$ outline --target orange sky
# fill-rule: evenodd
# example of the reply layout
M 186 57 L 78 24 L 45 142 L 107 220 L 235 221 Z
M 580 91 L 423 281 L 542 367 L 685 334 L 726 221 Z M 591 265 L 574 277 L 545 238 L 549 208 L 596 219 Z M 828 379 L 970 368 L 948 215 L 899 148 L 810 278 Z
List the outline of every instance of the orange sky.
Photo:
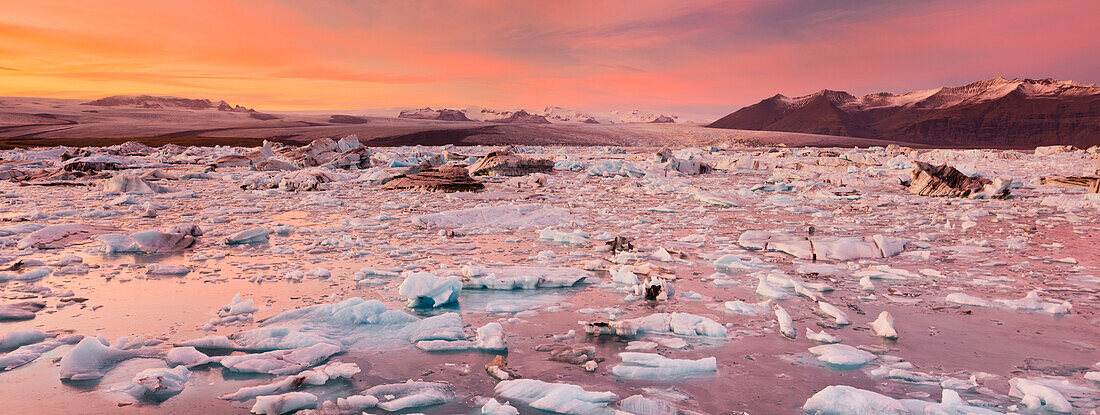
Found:
M 881 91 L 899 92 L 965 83 L 989 77 L 1049 77 L 1100 82 L 1100 1 L 874 1 L 512 1 L 274 1 L 5 0 L 0 18 L 0 95 L 96 98 L 108 95 L 143 93 L 217 99 L 267 110 L 336 109 L 402 106 L 479 105 L 494 108 L 538 108 L 555 105 L 585 110 L 640 109 L 704 116 L 720 115 L 778 93 L 800 95 L 824 88 L 845 90 L 858 94 Z

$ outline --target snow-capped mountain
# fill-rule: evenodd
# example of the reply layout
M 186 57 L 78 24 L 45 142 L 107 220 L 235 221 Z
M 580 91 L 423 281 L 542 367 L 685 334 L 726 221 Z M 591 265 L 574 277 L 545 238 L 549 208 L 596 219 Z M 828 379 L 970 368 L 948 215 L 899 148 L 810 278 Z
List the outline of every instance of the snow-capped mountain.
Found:
M 876 93 L 857 97 L 842 91 L 823 90 L 812 94 L 793 98 L 777 95 L 723 117 L 709 126 L 718 128 L 783 131 L 903 140 L 938 145 L 980 146 L 985 145 L 1020 147 L 1054 144 L 1100 145 L 1100 88 L 1093 84 L 1047 79 L 1008 79 L 997 77 L 959 86 L 909 92 L 904 94 Z

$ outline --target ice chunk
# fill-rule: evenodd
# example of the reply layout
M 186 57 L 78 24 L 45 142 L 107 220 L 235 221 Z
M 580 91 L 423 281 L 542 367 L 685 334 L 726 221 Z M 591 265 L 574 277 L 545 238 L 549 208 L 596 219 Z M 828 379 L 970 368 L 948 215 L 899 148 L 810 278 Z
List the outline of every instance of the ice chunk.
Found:
M 702 336 L 720 338 L 725 338 L 727 334 L 726 327 L 708 318 L 686 313 L 656 313 L 648 316 L 627 320 L 615 321 L 608 323 L 608 328 L 618 335 L 632 336 L 642 332 L 672 333 L 690 336 Z
M 894 327 L 894 319 L 890 313 L 886 311 L 882 311 L 879 315 L 877 319 L 870 324 L 871 328 L 877 336 L 889 339 L 894 339 L 898 338 L 898 334 Z
M 672 359 L 653 353 L 623 352 L 619 354 L 622 363 L 612 368 L 612 373 L 617 376 L 625 378 L 638 378 L 665 379 L 701 375 L 707 375 L 715 373 L 717 369 L 716 357 L 709 357 L 696 360 Z
M 171 190 L 157 184 L 152 183 L 132 174 L 119 174 L 105 181 L 103 189 L 105 193 L 151 194 L 160 193 L 169 193 Z
M 945 301 L 951 304 L 964 305 L 982 307 L 989 307 L 993 304 L 987 300 L 962 293 L 953 293 L 946 296 Z
M 225 243 L 229 245 L 256 244 L 263 244 L 268 243 L 269 237 L 271 230 L 263 227 L 257 227 L 235 233 L 226 239 Z
M 114 390 L 126 393 L 135 398 L 146 398 L 158 401 L 162 401 L 180 393 L 184 388 L 186 383 L 191 377 L 191 372 L 185 366 L 178 366 L 172 369 L 166 368 L 159 368 L 147 369 L 137 373 L 130 383 Z
M 728 301 L 724 303 L 726 309 L 737 314 L 754 315 L 760 315 L 766 313 L 771 307 L 770 301 L 766 301 L 758 303 L 748 303 L 741 301 Z
M 440 307 L 457 301 L 462 288 L 462 284 L 458 277 L 451 276 L 447 277 L 439 277 L 426 272 L 416 272 L 408 275 L 399 287 L 399 293 L 407 298 L 408 307 Z
M 265 415 L 279 415 L 296 411 L 298 410 L 312 407 L 317 403 L 318 399 L 315 395 L 304 392 L 291 392 L 279 395 L 259 396 L 251 409 L 251 413 Z
M 518 415 L 519 413 L 518 409 L 506 403 L 501 403 L 494 399 L 490 398 L 481 408 L 480 413 L 488 415 Z
M 47 337 L 47 333 L 34 329 L 22 330 L 11 331 L 2 337 L 0 337 L 0 352 L 7 352 L 21 347 L 27 345 L 44 341 Z
M 583 245 L 587 244 L 589 238 L 589 234 L 580 230 L 575 230 L 571 232 L 567 232 L 553 229 L 544 229 L 537 231 L 540 239 L 562 244 L 575 245 Z
M 402 383 L 378 385 L 362 391 L 361 394 L 378 398 L 378 407 L 384 410 L 392 412 L 399 411 L 410 408 L 415 408 L 441 404 L 449 402 L 455 399 L 455 394 L 451 386 L 443 383 L 410 381 Z
M 806 330 L 806 335 L 807 339 L 825 344 L 839 343 L 840 339 L 833 335 L 827 333 L 823 330 L 817 333 L 807 327 Z
M 534 204 L 523 204 L 520 205 L 484 206 L 467 209 L 447 211 L 433 214 L 414 216 L 411 220 L 415 225 L 431 228 L 458 229 L 466 233 L 483 233 L 493 229 L 555 226 L 564 223 L 575 221 L 577 218 L 569 213 L 566 209 L 550 207 Z
M 837 325 L 845 325 L 850 324 L 850 320 L 846 314 L 838 308 L 832 305 L 822 301 L 818 301 L 818 305 L 821 312 L 828 316 L 833 317 Z
M 463 340 L 467 338 L 460 316 L 453 312 L 421 319 L 401 311 L 387 309 L 384 304 L 376 300 L 368 301 L 355 297 L 335 303 L 320 304 L 283 312 L 266 319 L 259 328 L 240 332 L 233 335 L 233 342 L 223 336 L 212 336 L 181 343 L 179 345 L 209 348 L 261 351 L 298 348 L 323 343 L 339 344 L 349 348 L 367 348 L 376 346 L 404 344 L 426 340 Z
M 519 267 L 497 268 L 490 269 L 477 267 L 464 267 L 463 271 L 466 278 L 463 282 L 463 289 L 492 289 L 501 290 L 570 287 L 592 276 L 591 272 L 570 268 L 536 267 Z
M 714 263 L 714 267 L 720 271 L 735 272 L 740 272 L 757 270 L 762 269 L 774 268 L 775 266 L 764 262 L 758 258 L 754 257 L 746 257 L 738 255 L 727 254 L 717 259 Z
M 993 415 L 997 412 L 964 404 L 955 391 L 944 389 L 941 403 L 928 402 L 912 399 L 899 400 L 874 392 L 843 385 L 833 385 L 825 388 L 808 399 L 801 409 L 808 415 L 839 415 L 862 414 L 905 415 L 930 414 L 965 415 Z
M 181 265 L 159 264 L 150 264 L 146 266 L 146 273 L 150 275 L 184 275 L 190 272 L 189 268 Z
M 60 360 L 61 379 L 74 380 L 89 380 L 101 378 L 108 371 L 121 362 L 135 357 L 156 357 L 160 355 L 160 350 L 155 348 L 124 349 L 119 347 L 124 345 L 107 345 L 100 339 L 92 337 L 85 337 Z
M 7 321 L 27 320 L 35 318 L 37 312 L 45 307 L 45 303 L 40 301 L 27 301 L 23 302 L 10 304 L 4 304 L 0 305 L 0 322 Z
M 503 328 L 500 323 L 493 322 L 485 325 L 477 329 L 477 333 L 475 345 L 478 349 L 490 351 L 507 351 L 507 346 L 504 334 Z
M 189 368 L 209 363 L 213 361 L 210 357 L 194 348 L 195 347 L 174 347 L 167 352 L 165 359 L 169 367 L 182 366 Z
M 4 355 L 0 356 L 0 372 L 10 370 L 21 366 L 31 362 L 37 359 L 43 354 L 63 345 L 74 344 L 82 340 L 85 336 L 77 335 L 70 335 L 59 339 L 35 343 L 22 346 Z
M 794 327 L 792 318 L 779 304 L 774 305 L 774 310 L 779 326 L 779 330 L 782 335 L 793 340 L 797 337 L 797 332 Z
M 229 356 L 222 359 L 221 363 L 225 368 L 235 372 L 252 373 L 263 373 L 277 375 L 295 374 L 324 361 L 333 355 L 341 351 L 341 347 L 327 343 L 319 343 L 311 346 L 290 350 L 276 350 L 264 353 Z
M 496 393 L 502 397 L 525 403 L 533 408 L 545 411 L 565 414 L 586 415 L 612 414 L 615 412 L 606 406 L 616 397 L 612 392 L 589 392 L 579 386 L 570 384 L 545 382 L 533 379 L 516 379 L 499 382 L 495 388 Z
M 245 401 L 263 395 L 269 395 L 288 391 L 308 385 L 323 385 L 332 379 L 349 378 L 361 371 L 356 364 L 334 362 L 304 371 L 296 375 L 287 377 L 275 382 L 262 385 L 240 388 L 236 392 L 220 396 L 220 399 L 229 400 Z
M 813 354 L 821 361 L 835 366 L 842 367 L 847 369 L 860 367 L 875 359 L 875 355 L 848 345 L 840 344 L 826 344 L 809 348 L 809 352 Z
M 1042 312 L 1050 314 L 1068 314 L 1072 309 L 1071 303 L 1064 301 L 1060 303 L 1043 301 L 1039 296 L 1039 292 L 1034 290 L 1028 293 L 1023 299 L 1015 300 L 995 299 L 994 303 L 1002 307 L 1013 310 L 1022 311 Z
M 1054 389 L 1036 382 L 1027 379 L 1019 378 L 1014 378 L 1009 381 L 1010 385 L 1009 395 L 1015 397 L 1020 398 L 1022 404 L 1031 410 L 1043 410 L 1060 413 L 1069 413 L 1073 411 L 1072 406 L 1061 393 Z
M 40 279 L 50 275 L 52 272 L 48 266 L 40 266 L 42 267 L 37 267 L 27 270 L 21 270 L 14 272 L 7 272 L 9 271 L 0 272 L 0 282 L 9 281 L 32 281 Z

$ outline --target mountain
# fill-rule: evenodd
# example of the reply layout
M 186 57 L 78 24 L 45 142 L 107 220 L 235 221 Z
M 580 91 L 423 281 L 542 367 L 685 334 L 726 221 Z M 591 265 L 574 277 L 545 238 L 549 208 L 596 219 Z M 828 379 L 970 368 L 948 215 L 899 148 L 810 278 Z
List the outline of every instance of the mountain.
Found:
M 909 92 L 904 94 L 877 93 L 858 97 L 842 91 L 823 90 L 809 95 L 793 98 L 777 95 L 743 108 L 712 123 L 707 127 L 733 129 L 779 131 L 897 140 L 937 146 L 990 147 L 1030 147 L 1059 144 L 1085 146 L 1100 145 L 1100 88 L 1095 85 L 1049 79 L 1006 79 L 997 77 L 961 86 Z
M 109 107 L 128 107 L 150 109 L 182 109 L 195 110 L 216 109 L 220 111 L 251 113 L 256 111 L 239 105 L 232 106 L 223 100 L 216 103 L 208 99 L 195 99 L 165 96 L 137 95 L 115 95 L 83 103 L 82 105 Z
M 411 110 L 402 110 L 396 118 L 433 120 L 454 121 L 472 121 L 466 117 L 465 113 L 459 110 L 449 109 L 433 109 L 428 107 Z

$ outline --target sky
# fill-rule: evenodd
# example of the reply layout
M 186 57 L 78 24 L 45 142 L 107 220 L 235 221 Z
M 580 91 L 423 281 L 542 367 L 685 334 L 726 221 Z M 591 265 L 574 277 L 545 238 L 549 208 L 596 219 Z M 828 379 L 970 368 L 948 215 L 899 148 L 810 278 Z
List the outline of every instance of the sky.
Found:
M 1068 79 L 1089 83 L 1100 82 L 1100 1 L 934 0 L 608 1 L 594 0 L 514 1 L 343 0 L 289 1 L 4 0 L 0 20 L 0 95 L 91 99 L 116 94 L 156 94 L 220 100 L 264 110 L 301 110 L 476 105 L 496 109 L 562 107 L 590 111 L 638 109 L 700 117 L 716 117 L 778 93 L 796 97 L 826 88 L 860 94 L 884 91 L 897 93 L 966 83 L 995 76 Z

